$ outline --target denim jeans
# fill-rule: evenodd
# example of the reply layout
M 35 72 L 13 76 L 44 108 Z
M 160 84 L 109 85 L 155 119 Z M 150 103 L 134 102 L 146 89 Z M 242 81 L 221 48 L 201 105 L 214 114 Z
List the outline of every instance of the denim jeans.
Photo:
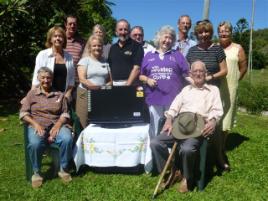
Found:
M 34 172 L 38 172 L 41 170 L 41 166 L 42 156 L 44 151 L 47 146 L 49 146 L 47 138 L 48 138 L 49 134 L 49 129 L 46 134 L 42 137 L 35 133 L 35 129 L 33 127 L 29 126 L 28 127 L 28 139 L 29 143 L 27 147 L 32 166 Z M 57 144 L 59 146 L 60 154 L 60 165 L 61 169 L 63 169 L 67 168 L 68 163 L 70 160 L 72 156 L 72 138 L 71 131 L 68 127 L 62 126 L 53 143 Z

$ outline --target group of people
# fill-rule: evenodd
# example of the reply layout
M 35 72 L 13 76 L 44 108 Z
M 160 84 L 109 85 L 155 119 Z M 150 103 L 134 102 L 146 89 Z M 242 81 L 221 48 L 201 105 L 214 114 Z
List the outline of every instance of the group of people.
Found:
M 209 20 L 198 21 L 194 27 L 194 31 L 197 41 L 190 39 L 188 33 L 192 25 L 190 17 L 186 15 L 180 16 L 178 20 L 178 41 L 175 29 L 168 25 L 162 26 L 156 34 L 154 40 L 154 46 L 144 41 L 144 32 L 143 27 L 139 26 L 130 27 L 129 21 L 122 19 L 117 21 L 115 31 L 118 41 L 114 44 L 107 43 L 104 26 L 98 24 L 93 27 L 92 34 L 86 42 L 80 37 L 77 31 L 77 17 L 71 15 L 66 17 L 65 30 L 59 26 L 52 27 L 47 34 L 46 49 L 39 52 L 36 59 L 32 83 L 32 88 L 21 102 L 20 118 L 29 125 L 27 134 L 29 140 L 28 149 L 33 169 L 32 184 L 34 188 L 42 186 L 43 179 L 40 173 L 42 154 L 48 143 L 56 143 L 60 149 L 60 166 L 59 177 L 65 182 L 70 182 L 72 178 L 68 171 L 68 163 L 72 157 L 72 145 L 73 141 L 69 124 L 70 118 L 68 111 L 70 107 L 74 107 L 84 129 L 88 124 L 88 118 L 90 91 L 99 89 L 106 86 L 143 86 L 145 90 L 145 101 L 149 108 L 150 120 L 149 134 L 151 142 L 154 170 L 160 174 L 169 154 L 168 149 L 177 140 L 179 144 L 178 153 L 179 159 L 175 165 L 174 171 L 181 182 L 179 192 L 186 192 L 190 190 L 194 180 L 194 170 L 197 152 L 204 137 L 209 137 L 214 139 L 215 148 L 219 165 L 224 170 L 229 170 L 230 166 L 227 162 L 224 150 L 227 133 L 232 127 L 234 119 L 236 95 L 239 80 L 243 78 L 246 71 L 246 58 L 243 48 L 238 44 L 232 42 L 232 25 L 228 22 L 220 23 L 218 27 L 219 40 L 218 44 L 212 42 L 213 26 Z M 192 113 L 201 116 L 204 125 L 197 137 L 186 137 L 182 139 L 176 139 L 173 135 L 173 123 L 178 116 L 184 113 Z M 159 120 L 166 116 L 166 121 L 159 134 Z

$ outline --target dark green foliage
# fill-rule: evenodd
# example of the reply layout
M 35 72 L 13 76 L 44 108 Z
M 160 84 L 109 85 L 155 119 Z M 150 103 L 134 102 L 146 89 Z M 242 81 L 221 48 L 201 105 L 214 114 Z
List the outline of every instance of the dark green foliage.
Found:
M 30 88 L 33 69 L 34 69 L 35 57 L 40 50 L 45 48 L 44 46 L 47 32 L 49 28 L 57 24 L 58 25 L 64 26 L 64 17 L 68 14 L 72 14 L 78 17 L 79 28 L 82 36 L 88 36 L 94 24 L 99 23 L 104 25 L 108 32 L 108 40 L 111 40 L 114 31 L 115 19 L 110 15 L 112 14 L 109 6 L 115 5 L 105 0 L 79 0 L 75 1 L 71 0 L 34 0 L 0 0 L 0 61 L 2 72 L 0 75 L 1 84 L 0 85 L 0 97 L 2 98 L 25 95 L 26 91 Z
M 258 69 L 265 68 L 268 63 L 268 29 L 265 29 L 261 30 L 253 31 L 252 56 L 252 66 L 254 69 Z M 233 41 L 241 45 L 244 49 L 247 55 L 248 55 L 249 50 L 250 32 L 249 24 L 245 18 L 240 18 L 234 27 L 233 32 Z
M 262 111 L 267 110 L 268 110 L 268 88 L 267 86 L 255 85 L 250 84 L 248 81 L 244 81 L 240 83 L 238 97 L 238 105 L 246 108 L 248 112 L 250 112 L 256 114 L 260 114 Z
M 252 55 L 253 64 L 252 64 L 255 70 L 256 69 L 260 69 L 265 68 L 266 64 L 267 66 L 268 61 L 268 59 L 267 61 L 268 57 L 264 56 L 266 55 L 260 51 L 256 50 L 253 50 Z

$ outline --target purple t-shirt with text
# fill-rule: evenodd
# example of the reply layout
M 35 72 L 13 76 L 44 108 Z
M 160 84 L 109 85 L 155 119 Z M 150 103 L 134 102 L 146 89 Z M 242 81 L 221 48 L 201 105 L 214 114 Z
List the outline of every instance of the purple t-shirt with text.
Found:
M 185 59 L 183 55 L 179 52 L 174 50 L 170 50 L 163 55 L 156 51 L 147 53 L 143 59 L 141 70 L 141 74 L 153 79 L 157 80 L 157 86 L 153 88 L 146 85 L 145 89 L 146 99 L 146 103 L 149 105 L 170 106 L 171 103 L 176 96 L 181 90 L 185 85 L 185 77 L 188 77 L 189 69 L 188 64 Z

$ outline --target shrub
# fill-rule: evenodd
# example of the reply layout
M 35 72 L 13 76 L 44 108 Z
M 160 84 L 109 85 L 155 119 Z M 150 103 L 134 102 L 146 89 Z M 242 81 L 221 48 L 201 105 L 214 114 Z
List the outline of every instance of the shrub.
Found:
M 252 61 L 253 61 L 252 65 L 254 69 L 260 69 L 265 68 L 267 59 L 264 53 L 261 52 L 257 50 L 253 50 L 252 55 Z
M 254 86 L 247 81 L 244 81 L 240 83 L 238 94 L 238 105 L 246 108 L 247 111 L 254 114 L 260 114 L 262 111 L 267 110 L 268 110 L 268 87 L 259 85 Z

